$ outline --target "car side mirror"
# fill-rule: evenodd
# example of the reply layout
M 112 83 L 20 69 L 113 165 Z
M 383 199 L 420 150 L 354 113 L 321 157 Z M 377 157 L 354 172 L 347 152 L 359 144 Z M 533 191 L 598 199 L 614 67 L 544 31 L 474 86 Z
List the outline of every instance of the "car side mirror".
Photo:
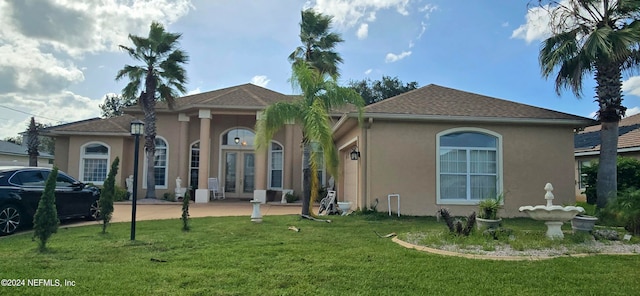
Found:
M 71 187 L 75 189 L 80 190 L 84 189 L 86 185 L 84 183 L 80 182 L 76 182 L 74 183 L 73 183 Z

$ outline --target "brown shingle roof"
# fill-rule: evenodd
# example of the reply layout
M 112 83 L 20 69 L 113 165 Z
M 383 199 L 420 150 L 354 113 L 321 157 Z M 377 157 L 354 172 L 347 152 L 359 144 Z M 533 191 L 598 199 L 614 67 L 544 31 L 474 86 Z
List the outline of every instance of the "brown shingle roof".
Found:
M 367 106 L 363 111 L 368 114 L 398 114 L 445 117 L 501 118 L 522 119 L 551 119 L 570 120 L 589 121 L 589 119 L 569 114 L 490 97 L 440 86 L 433 84 L 387 99 Z
M 128 135 L 131 121 L 135 119 L 135 117 L 128 115 L 123 115 L 121 116 L 103 119 L 99 118 L 95 118 L 51 127 L 45 129 L 45 132 L 55 135 L 68 134 L 91 134 L 114 135 Z
M 180 111 L 191 108 L 203 107 L 208 108 L 236 108 L 260 110 L 278 101 L 291 101 L 294 97 L 285 95 L 253 84 L 248 83 L 240 85 L 202 93 L 182 97 L 175 100 L 175 110 Z M 156 107 L 158 111 L 163 109 L 168 110 L 167 104 L 163 102 L 159 102 Z

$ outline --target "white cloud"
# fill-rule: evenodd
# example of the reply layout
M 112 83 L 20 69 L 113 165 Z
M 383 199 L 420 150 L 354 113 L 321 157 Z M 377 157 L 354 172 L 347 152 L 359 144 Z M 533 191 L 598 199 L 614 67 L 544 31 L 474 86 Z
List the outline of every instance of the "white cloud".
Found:
M 251 80 L 251 83 L 258 86 L 265 87 L 267 86 L 270 81 L 271 80 L 266 77 L 268 76 L 260 75 L 256 75 L 258 76 L 254 76 Z
M 540 41 L 550 36 L 551 32 L 549 24 L 550 20 L 550 16 L 548 11 L 543 8 L 539 7 L 535 7 L 530 9 L 529 9 L 525 17 L 526 23 L 520 26 L 512 32 L 511 38 L 524 39 L 528 44 L 536 40 Z
M 509 22 L 504 22 L 500 25 L 503 27 L 508 27 L 509 26 Z
M 627 117 L 638 114 L 640 113 L 640 107 L 636 106 L 635 107 L 629 108 L 626 110 L 625 117 Z
M 412 52 L 410 51 L 403 51 L 402 53 L 398 54 L 388 53 L 385 58 L 385 62 L 388 63 L 392 63 L 403 59 L 406 57 L 410 56 Z
M 358 39 L 363 40 L 361 39 L 366 39 L 368 35 L 368 24 L 366 23 L 362 23 L 364 24 L 361 24 L 356 34 L 358 38 Z
M 118 44 L 129 45 L 128 34 L 145 35 L 148 31 L 151 19 L 167 25 L 174 22 L 188 13 L 193 7 L 190 0 L 142 0 L 136 1 L 114 0 L 91 1 L 69 0 L 41 0 L 39 1 L 0 1 L 0 101 L 17 110 L 30 110 L 29 113 L 45 116 L 61 116 L 65 122 L 98 116 L 100 110 L 98 106 L 103 100 L 92 101 L 87 98 L 68 91 L 72 86 L 85 80 L 86 67 L 76 65 L 85 63 L 85 56 L 119 51 Z M 0 136 L 4 135 L 11 136 L 16 130 L 23 131 L 21 121 L 28 115 L 17 112 L 9 112 L 0 123 Z
M 622 89 L 625 93 L 640 97 L 640 76 L 635 76 L 623 81 L 622 85 Z
M 365 75 L 369 75 L 372 71 L 372 69 L 367 69 L 364 73 Z
M 198 87 L 195 89 L 191 90 L 186 93 L 186 95 L 191 95 L 198 94 L 202 92 L 200 88 Z
M 342 28 L 349 28 L 354 27 L 360 23 L 362 18 L 370 22 L 376 19 L 375 11 L 394 8 L 400 15 L 409 15 L 408 9 L 410 0 L 377 0 L 373 1 L 369 0 L 316 0 L 314 4 L 308 1 L 306 7 L 313 7 L 316 11 L 333 16 L 335 25 Z
M 425 16 L 423 16 L 427 19 L 430 17 L 431 13 L 438 10 L 438 6 L 431 4 L 426 4 L 426 5 L 420 8 L 419 9 L 420 12 L 425 12 Z

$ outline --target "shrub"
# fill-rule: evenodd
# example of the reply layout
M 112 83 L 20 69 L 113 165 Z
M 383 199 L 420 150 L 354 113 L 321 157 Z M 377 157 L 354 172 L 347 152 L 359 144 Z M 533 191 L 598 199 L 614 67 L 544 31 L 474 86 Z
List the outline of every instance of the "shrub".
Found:
M 640 160 L 627 157 L 617 157 L 617 190 L 621 192 L 631 188 L 640 188 Z M 597 180 L 598 162 L 583 168 L 582 173 L 585 174 L 584 181 L 586 188 L 585 192 L 587 199 L 587 203 L 591 204 L 595 204 L 597 199 Z
M 299 197 L 296 195 L 292 193 L 288 192 L 285 196 L 287 203 L 291 203 L 296 201 L 299 200 Z
M 114 197 L 114 201 L 120 201 L 127 200 L 128 198 L 128 191 L 126 190 L 127 189 L 120 186 L 116 185 L 115 186 Z
M 174 194 L 169 192 L 165 192 L 163 195 L 163 199 L 168 201 L 172 201 L 172 202 L 176 201 L 175 196 Z
M 102 229 L 102 233 L 106 233 L 106 229 L 112 217 L 114 208 L 113 204 L 115 197 L 115 176 L 117 175 L 119 163 L 119 159 L 117 156 L 112 163 L 111 168 L 105 181 L 103 189 L 102 189 L 99 201 L 100 216 L 103 222 Z
M 187 191 L 184 196 L 182 202 L 182 214 L 181 219 L 183 223 L 182 231 L 188 231 L 190 230 L 189 221 L 189 209 L 190 195 L 189 191 Z
M 58 174 L 58 168 L 54 167 L 47 179 L 44 191 L 38 204 L 38 207 L 34 216 L 34 237 L 39 238 L 39 249 L 42 253 L 46 248 L 46 243 L 53 233 L 57 233 L 59 222 L 56 205 L 55 204 L 55 194 L 56 182 Z
M 610 201 L 600 217 L 600 218 L 609 220 L 613 217 L 615 223 L 619 225 L 623 225 L 625 229 L 635 235 L 640 235 L 640 190 L 632 189 L 628 189 L 618 194 L 617 198 Z
M 455 234 L 459 236 L 461 235 L 465 236 L 469 236 L 473 229 L 475 225 L 476 221 L 476 213 L 474 212 L 468 216 L 464 225 L 462 221 L 453 217 L 447 209 L 443 208 L 438 211 L 440 215 L 445 221 L 450 232 Z

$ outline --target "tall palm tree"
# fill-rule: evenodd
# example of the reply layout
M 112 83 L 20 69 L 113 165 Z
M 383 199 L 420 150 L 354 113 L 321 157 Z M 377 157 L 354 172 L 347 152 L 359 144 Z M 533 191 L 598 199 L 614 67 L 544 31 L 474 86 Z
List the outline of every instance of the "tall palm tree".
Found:
M 135 47 L 119 46 L 133 58 L 143 65 L 127 65 L 117 73 L 116 80 L 119 80 L 126 76 L 130 81 L 121 92 L 126 100 L 136 99 L 144 112 L 145 130 L 145 151 L 147 163 L 147 189 L 146 198 L 155 198 L 154 160 L 156 129 L 156 117 L 155 108 L 156 100 L 166 101 L 169 107 L 173 108 L 175 98 L 186 92 L 185 86 L 187 78 L 183 64 L 188 63 L 188 55 L 178 47 L 178 41 L 183 34 L 166 32 L 163 26 L 153 21 L 147 38 L 129 34 L 129 38 Z
M 309 153 L 309 168 L 305 170 L 305 175 L 309 176 L 311 191 L 303 197 L 302 216 L 308 216 L 311 212 L 313 204 L 309 201 L 317 199 L 319 186 L 317 174 L 318 169 L 324 161 L 328 172 L 333 176 L 337 176 L 339 160 L 338 153 L 333 141 L 332 128 L 333 124 L 330 119 L 329 112 L 332 108 L 340 107 L 349 104 L 356 105 L 361 115 L 364 101 L 353 89 L 338 86 L 337 80 L 326 73 L 322 73 L 304 63 L 295 63 L 292 67 L 292 75 L 291 82 L 301 93 L 300 98 L 293 102 L 278 102 L 266 108 L 256 124 L 256 149 L 265 149 L 275 133 L 287 123 L 294 122 L 301 127 L 303 136 L 303 144 L 305 151 Z
M 619 121 L 625 114 L 626 108 L 622 104 L 622 75 L 624 71 L 637 69 L 640 56 L 638 49 L 640 45 L 640 0 L 579 0 L 545 1 L 540 0 L 539 5 L 548 9 L 551 17 L 552 36 L 543 41 L 539 54 L 539 60 L 543 75 L 546 79 L 553 73 L 557 73 L 555 80 L 556 91 L 559 95 L 562 89 L 569 89 L 579 98 L 582 93 L 582 81 L 586 75 L 593 74 L 597 83 L 595 97 L 598 104 L 597 118 L 601 123 L 601 144 L 597 186 L 597 206 L 601 208 L 607 204 L 608 198 L 617 195 L 616 163 Z
M 303 45 L 296 48 L 290 55 L 288 59 L 294 64 L 307 63 L 322 73 L 327 73 L 333 77 L 339 76 L 338 63 L 342 63 L 343 61 L 339 54 L 333 51 L 336 45 L 344 41 L 339 34 L 330 32 L 332 17 L 317 13 L 310 8 L 301 12 L 300 33 L 299 37 Z

